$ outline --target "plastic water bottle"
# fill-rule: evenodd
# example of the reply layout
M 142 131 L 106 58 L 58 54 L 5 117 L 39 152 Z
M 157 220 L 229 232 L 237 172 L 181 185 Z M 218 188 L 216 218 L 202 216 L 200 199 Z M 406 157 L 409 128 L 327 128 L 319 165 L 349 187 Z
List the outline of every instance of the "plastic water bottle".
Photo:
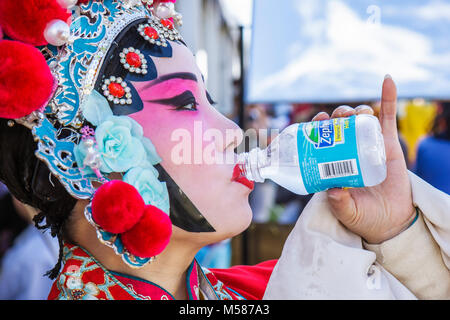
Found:
M 359 115 L 346 118 L 341 118 L 290 125 L 277 136 L 266 149 L 255 148 L 248 153 L 241 153 L 238 160 L 242 174 L 251 181 L 260 182 L 270 179 L 279 185 L 295 193 L 304 195 L 318 192 L 337 187 L 367 187 L 379 184 L 386 178 L 386 162 L 384 142 L 379 121 L 376 117 L 369 115 Z

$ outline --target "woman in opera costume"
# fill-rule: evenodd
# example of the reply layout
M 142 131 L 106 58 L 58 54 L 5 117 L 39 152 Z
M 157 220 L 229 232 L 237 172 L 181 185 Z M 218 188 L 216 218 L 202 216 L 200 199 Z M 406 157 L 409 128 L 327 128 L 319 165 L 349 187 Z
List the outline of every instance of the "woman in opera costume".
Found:
M 407 171 L 396 132 L 396 88 L 390 76 L 383 82 L 381 122 L 386 145 L 388 177 L 380 186 L 360 189 L 333 189 L 316 195 L 305 209 L 285 245 L 280 259 L 253 266 L 237 266 L 224 270 L 202 268 L 194 259 L 196 252 L 206 245 L 238 235 L 250 225 L 251 217 L 248 197 L 254 185 L 240 175 L 235 149 L 242 140 L 242 130 L 216 110 L 194 58 L 176 29 L 182 17 L 174 11 L 174 1 L 106 0 L 0 0 L 0 23 L 4 36 L 0 43 L 0 179 L 19 200 L 40 210 L 34 221 L 39 229 L 49 229 L 60 245 L 59 262 L 47 275 L 55 280 L 48 299 L 303 299 L 450 298 L 450 199 Z M 212 139 L 200 152 L 208 151 L 214 159 L 225 158 L 229 161 L 179 161 L 180 141 L 194 134 L 200 124 L 204 132 L 211 130 L 224 137 L 232 131 L 231 139 Z M 330 117 L 339 117 L 372 112 L 370 108 L 339 107 Z M 314 120 L 327 119 L 329 115 L 321 113 Z

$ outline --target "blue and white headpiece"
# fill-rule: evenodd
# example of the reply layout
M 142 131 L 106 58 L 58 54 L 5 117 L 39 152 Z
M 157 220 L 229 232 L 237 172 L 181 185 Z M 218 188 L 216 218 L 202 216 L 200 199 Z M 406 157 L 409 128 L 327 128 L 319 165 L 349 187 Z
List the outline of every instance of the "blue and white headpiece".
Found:
M 143 129 L 138 123 L 126 115 L 142 108 L 141 100 L 132 97 L 138 95 L 129 81 L 146 81 L 156 78 L 156 69 L 149 56 L 170 57 L 172 53 L 168 40 L 182 40 L 170 17 L 180 20 L 180 16 L 173 10 L 173 3 L 166 3 L 157 9 L 152 6 L 153 1 L 128 0 L 92 0 L 72 8 L 72 21 L 70 25 L 70 34 L 65 45 L 55 47 L 50 45 L 40 50 L 47 54 L 47 61 L 57 82 L 57 86 L 52 99 L 43 111 L 35 111 L 30 115 L 17 121 L 31 128 L 38 145 L 36 156 L 47 164 L 52 174 L 57 177 L 71 195 L 78 199 L 92 199 L 95 192 L 94 182 L 107 182 L 109 173 L 118 172 L 123 174 L 123 181 L 135 186 L 146 202 L 169 214 L 169 197 L 166 183 L 158 180 L 158 171 L 153 167 L 161 161 L 151 141 L 143 136 Z M 105 78 L 104 71 L 109 62 L 104 62 L 111 50 L 117 50 L 121 33 L 130 28 L 136 28 L 136 37 L 141 37 L 149 44 L 140 49 L 131 48 L 122 48 L 119 57 L 124 77 L 113 75 Z M 99 239 L 116 250 L 130 266 L 140 267 L 152 258 L 139 258 L 129 253 L 117 237 L 98 227 L 92 219 L 90 204 L 86 209 L 85 214 L 89 221 L 96 226 Z M 148 183 L 140 183 L 143 176 Z M 155 14 L 161 12 L 162 18 Z

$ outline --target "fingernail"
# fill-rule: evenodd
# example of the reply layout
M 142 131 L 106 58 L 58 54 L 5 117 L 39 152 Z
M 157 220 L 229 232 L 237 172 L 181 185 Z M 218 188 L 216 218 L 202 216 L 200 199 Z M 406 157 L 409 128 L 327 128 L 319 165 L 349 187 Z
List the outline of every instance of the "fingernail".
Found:
M 341 112 L 341 116 L 346 116 L 355 112 L 355 108 L 354 110 L 353 108 L 349 106 L 345 106 L 343 109 L 342 114 Z
M 355 111 L 353 110 L 355 109 L 349 106 L 346 106 L 345 108 L 345 112 L 351 111 Z
M 384 78 L 385 80 L 388 79 L 392 79 L 392 76 L 390 74 L 386 74 Z
M 329 115 L 327 113 L 322 111 L 323 112 L 319 112 L 313 119 L 313 121 L 318 121 L 315 119 L 317 119 L 323 116 L 323 117 L 327 117 L 328 119 Z
M 368 112 L 372 114 L 373 114 L 373 110 L 370 106 L 366 105 L 360 105 L 355 108 L 355 110 L 358 114 L 362 112 Z

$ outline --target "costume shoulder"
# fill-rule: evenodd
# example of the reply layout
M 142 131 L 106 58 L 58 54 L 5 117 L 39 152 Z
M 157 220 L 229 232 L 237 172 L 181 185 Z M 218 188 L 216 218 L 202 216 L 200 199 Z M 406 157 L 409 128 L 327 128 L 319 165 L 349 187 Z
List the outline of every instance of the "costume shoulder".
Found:
M 61 272 L 55 280 L 48 296 L 48 300 L 138 300 L 139 298 L 136 293 L 128 288 L 115 278 L 105 269 L 86 251 L 80 247 L 65 243 L 63 249 L 63 267 Z
M 253 266 L 248 266 L 240 265 L 225 269 L 209 269 L 219 281 L 223 282 L 225 286 L 235 291 L 241 295 L 246 299 L 251 300 L 261 300 L 264 294 L 267 284 L 272 273 L 273 269 L 277 262 L 277 260 L 269 260 Z

